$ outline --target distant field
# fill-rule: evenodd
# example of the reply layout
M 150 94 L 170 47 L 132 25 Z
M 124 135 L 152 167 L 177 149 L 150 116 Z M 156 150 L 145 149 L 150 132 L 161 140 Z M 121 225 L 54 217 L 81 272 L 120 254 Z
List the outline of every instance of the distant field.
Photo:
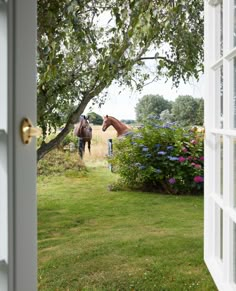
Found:
M 114 128 L 113 127 L 109 127 L 105 132 L 102 131 L 102 127 L 97 125 L 92 125 L 93 134 L 91 146 L 91 155 L 89 155 L 88 149 L 85 150 L 84 162 L 89 164 L 91 163 L 104 161 L 106 156 L 108 152 L 108 139 L 112 139 L 116 138 L 116 132 Z

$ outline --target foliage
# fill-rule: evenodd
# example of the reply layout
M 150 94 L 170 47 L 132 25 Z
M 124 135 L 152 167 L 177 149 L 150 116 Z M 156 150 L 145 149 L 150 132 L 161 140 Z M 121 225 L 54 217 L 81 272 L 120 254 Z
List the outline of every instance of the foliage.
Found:
M 78 141 L 78 137 L 74 136 L 73 133 L 74 132 L 70 132 L 63 140 L 61 144 L 63 145 L 61 146 L 65 146 L 71 144 L 69 143 L 73 143 L 77 148 Z
M 149 76 L 145 69 L 146 59 L 155 61 L 156 76 L 171 79 L 176 87 L 182 77 L 186 82 L 192 75 L 197 78 L 199 73 L 203 70 L 203 0 L 152 1 L 138 0 L 125 1 L 117 0 L 102 0 L 94 6 L 94 1 L 90 0 L 86 1 L 66 0 L 59 1 L 55 0 L 38 0 L 38 59 L 37 63 L 38 69 L 37 79 L 38 83 L 37 91 L 38 97 L 38 124 L 43 130 L 43 141 L 38 150 L 38 160 L 59 144 L 64 137 L 68 134 L 83 112 L 90 100 L 101 105 L 105 102 L 106 93 L 105 89 L 109 87 L 114 80 L 140 90 Z M 64 122 L 66 126 L 54 139 L 47 143 L 45 141 L 47 132 L 51 132 L 52 128 L 61 127 Z M 104 24 L 104 18 L 108 20 Z
M 68 152 L 64 152 L 61 150 L 53 150 L 43 159 L 38 162 L 37 169 L 37 174 L 40 176 L 61 175 L 71 174 L 73 172 L 77 177 L 81 175 L 81 173 L 85 174 L 86 172 L 86 168 L 83 162 L 84 161 L 81 161 L 77 152 L 72 153 Z
M 99 115 L 94 112 L 90 112 L 92 113 L 88 113 L 88 117 L 90 122 L 95 125 L 102 125 L 103 121 L 103 117 Z
M 174 121 L 173 116 L 168 109 L 164 110 L 160 113 L 160 120 L 164 123 L 169 123 Z
M 159 117 L 161 113 L 162 112 L 167 109 L 171 111 L 171 102 L 167 100 L 162 96 L 158 95 L 144 95 L 138 102 L 135 107 L 136 117 L 137 121 L 141 122 L 145 121 L 146 118 L 151 115 L 157 116 Z
M 202 193 L 203 189 L 203 135 L 199 133 L 189 131 L 173 125 L 161 125 L 160 122 L 154 119 L 149 119 L 145 126 L 135 132 L 132 136 L 117 140 L 114 144 L 114 153 L 113 157 L 109 158 L 109 161 L 120 175 L 124 184 L 130 187 L 146 190 L 159 191 L 176 194 L 185 193 Z
M 132 119 L 121 119 L 120 121 L 126 124 L 134 124 L 136 121 Z
M 174 120 L 176 121 L 179 126 L 180 126 L 203 125 L 204 119 L 204 100 L 201 98 L 193 98 L 192 96 L 186 95 L 181 95 L 183 96 L 178 96 L 173 104 L 172 108 L 172 112 Z

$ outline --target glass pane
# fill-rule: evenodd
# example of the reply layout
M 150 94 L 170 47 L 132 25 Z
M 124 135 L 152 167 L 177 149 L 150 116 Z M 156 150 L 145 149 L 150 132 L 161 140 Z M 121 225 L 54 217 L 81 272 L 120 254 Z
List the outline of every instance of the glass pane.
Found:
M 222 196 L 223 194 L 223 137 L 218 135 L 217 137 L 216 135 L 216 158 L 215 156 L 216 162 L 215 172 L 216 180 L 216 187 L 215 192 L 220 195 Z
M 223 260 L 223 211 L 217 204 L 216 207 L 215 218 L 216 226 L 216 246 L 215 251 L 216 249 L 216 255 L 219 259 Z
M 220 56 L 223 56 L 223 4 L 221 1 L 220 8 Z
M 231 139 L 233 140 L 233 179 L 234 191 L 234 195 L 233 193 L 234 197 L 233 198 L 234 202 L 233 207 L 236 207 L 236 138 Z
M 236 0 L 234 0 L 234 31 L 233 38 L 234 48 L 236 45 Z
M 234 58 L 233 63 L 233 128 L 236 128 L 236 58 Z
M 234 222 L 233 225 L 233 282 L 236 283 L 236 225 Z
M 223 127 L 223 66 L 221 66 L 216 72 L 216 127 L 222 129 Z
M 220 6 L 219 4 L 216 8 L 216 26 L 217 36 L 216 34 L 217 48 L 216 55 L 217 59 L 218 59 L 223 56 L 223 4 L 221 0 Z
M 220 194 L 223 195 L 223 139 L 221 136 L 220 145 Z

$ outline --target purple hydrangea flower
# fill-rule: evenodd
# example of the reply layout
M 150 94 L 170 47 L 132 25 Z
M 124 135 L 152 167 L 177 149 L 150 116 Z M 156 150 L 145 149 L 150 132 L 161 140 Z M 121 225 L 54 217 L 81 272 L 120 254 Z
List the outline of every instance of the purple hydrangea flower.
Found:
M 205 179 L 201 176 L 195 176 L 194 178 L 194 182 L 198 183 L 202 183 L 204 180 Z
M 175 184 L 176 183 L 176 179 L 175 178 L 171 178 L 167 181 L 171 184 Z
M 185 161 L 186 159 L 182 156 L 179 157 L 179 162 L 181 162 L 181 163 Z

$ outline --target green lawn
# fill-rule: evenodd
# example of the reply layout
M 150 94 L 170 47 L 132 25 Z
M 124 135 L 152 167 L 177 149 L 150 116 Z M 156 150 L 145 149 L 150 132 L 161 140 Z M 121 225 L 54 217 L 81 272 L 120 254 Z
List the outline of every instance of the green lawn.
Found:
M 76 175 L 57 177 L 38 178 L 38 259 L 39 263 L 38 278 L 38 290 L 64 290 L 68 291 L 79 290 L 196 290 L 212 291 L 217 290 L 203 261 L 203 197 L 162 195 L 153 193 L 129 192 L 122 191 L 116 192 L 109 191 L 108 186 L 116 177 L 104 167 L 98 166 L 94 168 L 90 167 L 87 175 L 78 177 Z

